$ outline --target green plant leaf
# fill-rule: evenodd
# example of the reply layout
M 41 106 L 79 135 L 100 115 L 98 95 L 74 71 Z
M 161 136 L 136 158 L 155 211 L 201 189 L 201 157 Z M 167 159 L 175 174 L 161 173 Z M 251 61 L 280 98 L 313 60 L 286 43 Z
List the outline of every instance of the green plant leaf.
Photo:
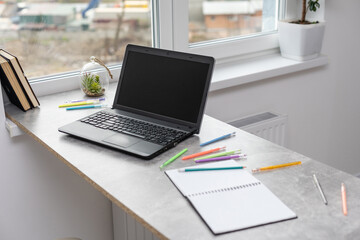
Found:
M 320 3 L 318 1 L 320 0 L 309 0 L 308 2 L 308 6 L 310 11 L 316 12 L 317 9 L 320 8 Z
M 102 88 L 99 75 L 94 75 L 90 73 L 85 73 L 82 77 L 82 85 L 85 90 L 92 93 L 100 93 L 102 92 Z

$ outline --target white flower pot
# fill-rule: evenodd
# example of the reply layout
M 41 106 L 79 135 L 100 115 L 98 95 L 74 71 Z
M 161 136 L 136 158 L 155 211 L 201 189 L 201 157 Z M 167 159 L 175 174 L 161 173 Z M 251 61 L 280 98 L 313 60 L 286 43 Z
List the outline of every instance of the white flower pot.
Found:
M 319 56 L 321 51 L 323 39 L 325 28 L 325 22 L 319 22 L 321 23 L 302 25 L 304 24 L 296 24 L 283 21 L 279 21 L 278 24 L 279 42 L 281 54 L 283 57 L 295 60 L 302 61 L 310 60 Z

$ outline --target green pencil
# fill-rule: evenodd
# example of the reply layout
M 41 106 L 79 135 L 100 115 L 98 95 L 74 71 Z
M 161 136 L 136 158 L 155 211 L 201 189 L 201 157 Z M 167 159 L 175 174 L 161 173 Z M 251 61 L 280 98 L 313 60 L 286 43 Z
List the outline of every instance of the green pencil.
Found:
M 174 161 L 188 150 L 186 147 L 185 149 L 184 149 L 180 152 L 161 165 L 160 168 L 162 168 L 166 166 L 172 162 Z
M 193 161 L 198 160 L 212 158 L 219 157 L 223 156 L 234 155 L 241 152 L 241 150 L 234 150 L 232 151 L 219 153 L 205 156 L 193 159 L 195 160 Z

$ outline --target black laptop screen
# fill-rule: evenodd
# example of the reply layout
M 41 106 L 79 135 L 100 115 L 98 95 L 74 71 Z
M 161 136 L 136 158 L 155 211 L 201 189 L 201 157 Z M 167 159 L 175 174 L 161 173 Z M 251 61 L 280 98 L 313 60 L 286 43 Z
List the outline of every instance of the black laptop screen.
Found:
M 205 87 L 207 91 L 210 64 L 191 60 L 191 58 L 178 58 L 153 55 L 139 52 L 129 51 L 119 84 L 118 94 L 116 104 L 130 108 L 193 123 L 197 122 L 204 94 L 206 97 Z

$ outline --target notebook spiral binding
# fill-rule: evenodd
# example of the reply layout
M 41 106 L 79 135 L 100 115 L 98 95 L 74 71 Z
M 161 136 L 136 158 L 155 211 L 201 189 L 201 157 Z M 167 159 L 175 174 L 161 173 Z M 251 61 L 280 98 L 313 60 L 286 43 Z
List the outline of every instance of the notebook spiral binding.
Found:
M 197 193 L 190 194 L 185 197 L 194 197 L 204 195 L 216 193 L 228 191 L 230 191 L 242 189 L 256 186 L 261 185 L 261 182 L 254 182 L 249 184 L 239 185 L 237 186 L 224 188 L 211 190 Z

